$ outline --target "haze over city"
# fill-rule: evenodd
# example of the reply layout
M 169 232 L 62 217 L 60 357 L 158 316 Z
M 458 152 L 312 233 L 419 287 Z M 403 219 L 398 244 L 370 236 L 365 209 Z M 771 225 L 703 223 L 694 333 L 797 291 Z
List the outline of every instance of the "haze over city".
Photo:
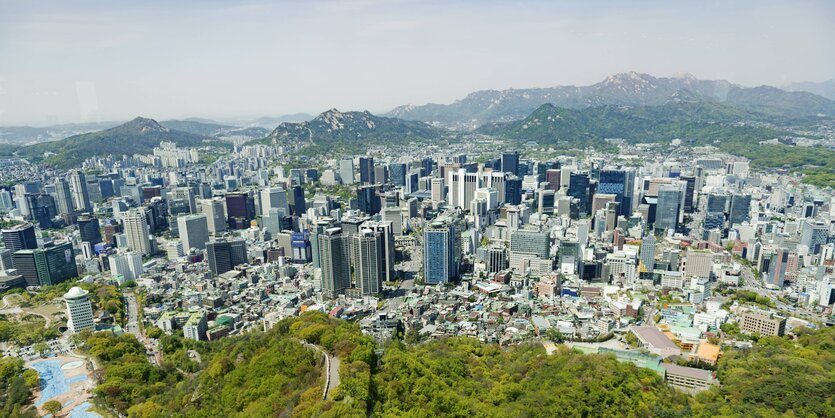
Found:
M 633 70 L 661 77 L 686 72 L 703 79 L 723 79 L 749 87 L 764 84 L 779 86 L 801 81 L 822 81 L 835 78 L 835 50 L 824 41 L 835 39 L 835 4 L 825 1 L 662 2 L 658 1 L 526 2 L 520 5 L 503 2 L 386 1 L 310 2 L 140 2 L 128 4 L 94 1 L 68 2 L 25 2 L 0 0 L 0 125 L 36 125 L 89 121 L 127 120 L 138 115 L 159 118 L 207 117 L 222 120 L 242 120 L 300 112 L 315 114 L 330 108 L 384 113 L 402 104 L 449 103 L 476 90 L 594 84 L 613 74 Z

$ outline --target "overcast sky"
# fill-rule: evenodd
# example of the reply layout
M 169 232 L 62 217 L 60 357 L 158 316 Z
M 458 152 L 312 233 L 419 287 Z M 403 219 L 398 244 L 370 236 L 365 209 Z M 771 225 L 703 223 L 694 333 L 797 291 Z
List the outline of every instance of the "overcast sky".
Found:
M 781 85 L 796 81 L 819 81 L 835 78 L 835 1 L 542 1 L 302 1 L 273 4 L 260 1 L 46 1 L 0 0 L 0 125 L 119 120 L 140 115 L 160 119 L 196 116 L 222 119 L 251 118 L 299 112 L 318 113 L 329 108 L 385 112 L 400 104 L 449 103 L 475 90 L 593 84 L 614 73 L 632 70 L 663 76 L 687 71 L 702 79 L 724 79 L 744 85 Z

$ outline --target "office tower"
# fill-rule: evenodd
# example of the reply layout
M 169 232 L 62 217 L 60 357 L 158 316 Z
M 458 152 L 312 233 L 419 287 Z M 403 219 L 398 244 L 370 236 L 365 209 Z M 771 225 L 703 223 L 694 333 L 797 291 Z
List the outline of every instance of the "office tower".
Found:
M 501 171 L 507 173 L 511 173 L 518 176 L 519 174 L 519 156 L 518 152 L 515 151 L 511 152 L 504 152 L 501 157 Z
M 0 210 L 7 211 L 14 209 L 14 203 L 12 197 L 12 195 L 9 190 L 3 189 L 0 192 Z
M 746 221 L 750 221 L 750 211 L 751 195 L 747 194 L 735 194 L 732 196 L 729 214 L 729 225 L 736 225 L 741 224 Z
M 724 235 L 725 223 L 725 217 L 724 213 L 718 212 L 707 212 L 704 217 L 702 227 L 702 239 L 706 240 L 712 231 L 719 231 L 720 238 Z
M 339 173 L 342 183 L 346 185 L 354 184 L 354 164 L 352 158 L 341 158 L 339 165 Z
M 374 165 L 374 175 L 375 183 L 381 184 L 385 184 L 389 182 L 388 173 L 386 166 L 380 165 Z
M 431 195 L 432 201 L 441 202 L 445 200 L 445 187 L 443 178 L 431 178 Z
M 512 175 L 507 175 L 504 180 L 504 203 L 511 205 L 517 205 L 522 202 L 522 180 L 520 177 Z M 500 186 L 490 185 L 498 190 Z
M 443 220 L 436 220 L 427 225 L 424 231 L 424 280 L 426 284 L 431 284 L 446 283 L 454 279 L 458 276 L 458 240 L 455 226 L 450 222 L 446 222 Z
M 89 212 L 91 209 L 90 200 L 85 175 L 81 171 L 75 170 L 70 172 L 69 177 L 72 193 L 73 203 L 76 210 L 82 212 Z
M 357 209 L 369 215 L 373 215 L 379 213 L 382 207 L 382 203 L 380 198 L 377 193 L 379 189 L 379 186 L 368 185 L 357 187 Z
M 611 194 L 616 196 L 615 200 L 619 205 L 619 211 L 618 215 L 631 216 L 632 200 L 634 185 L 634 171 L 614 170 L 601 170 L 599 174 L 598 186 L 596 193 L 605 194 Z
M 247 229 L 250 225 L 250 221 L 255 218 L 255 206 L 253 197 L 247 192 L 238 192 L 234 193 L 229 193 L 225 195 L 226 209 L 227 219 L 229 227 L 233 229 Z
M 306 212 L 307 208 L 305 199 L 304 190 L 301 186 L 293 186 L 291 190 L 289 206 L 289 210 L 291 211 L 294 216 L 300 217 Z
M 206 215 L 209 232 L 213 234 L 217 234 L 227 230 L 227 217 L 225 211 L 225 200 L 221 198 L 213 198 L 211 199 L 206 199 L 201 201 L 201 212 Z
M 136 252 L 130 251 L 108 255 L 108 261 L 111 273 L 111 276 L 121 276 L 125 282 L 138 279 L 144 271 L 144 268 L 142 262 L 142 255 Z
M 64 215 L 71 215 L 74 211 L 73 196 L 68 182 L 63 178 L 58 178 L 54 184 L 56 192 L 55 197 L 56 204 L 59 214 Z
M 470 203 L 474 197 L 475 190 L 481 187 L 480 174 L 468 172 L 462 168 L 448 173 L 447 183 L 449 186 L 449 204 L 455 206 L 466 209 L 470 208 Z
M 640 250 L 640 259 L 647 271 L 652 272 L 655 266 L 655 254 L 657 242 L 656 238 L 651 234 L 649 234 L 642 239 Z
M 800 244 L 807 246 L 811 254 L 820 254 L 821 246 L 827 243 L 829 236 L 829 229 L 827 225 L 821 222 L 815 222 L 805 219 L 801 225 L 801 235 Z
M 206 255 L 210 270 L 214 276 L 224 273 L 233 269 L 235 266 L 246 263 L 248 260 L 245 240 L 240 239 L 234 240 L 221 240 L 210 242 L 206 245 L 207 254 Z
M 4 270 L 14 269 L 12 254 L 12 251 L 8 249 L 2 249 L 0 252 L 0 274 L 2 274 Z
M 682 188 L 671 185 L 664 185 L 659 188 L 655 213 L 654 229 L 657 231 L 676 230 L 678 226 L 680 203 L 682 199 Z
M 359 163 L 360 183 L 364 185 L 370 184 L 374 184 L 375 180 L 374 159 L 371 157 L 359 157 Z
M 197 249 L 202 250 L 206 248 L 206 244 L 209 240 L 209 231 L 207 217 L 205 214 L 195 214 L 177 217 L 177 221 L 180 238 L 183 242 L 186 253 L 192 249 Z
M 382 251 L 383 241 L 382 234 L 375 232 L 370 229 L 364 229 L 351 237 L 351 242 L 353 258 L 353 263 L 356 287 L 358 287 L 363 295 L 375 294 L 379 293 L 382 287 L 382 278 L 381 274 L 384 268 L 382 256 Z
M 128 248 L 145 256 L 150 255 L 152 250 L 149 235 L 149 230 L 148 223 L 144 209 L 132 208 L 126 212 L 123 218 L 124 231 L 127 239 Z
M 29 286 L 40 286 L 57 284 L 78 275 L 74 257 L 73 247 L 68 241 L 59 244 L 48 246 L 42 249 L 20 250 L 13 253 L 13 263 L 19 274 L 23 276 Z
M 389 178 L 391 182 L 394 186 L 401 186 L 405 187 L 406 183 L 407 165 L 403 163 L 393 163 L 388 166 Z
M 360 229 L 369 229 L 380 235 L 381 239 L 381 249 L 382 267 L 380 275 L 383 281 L 391 281 L 395 280 L 395 274 L 394 270 L 395 260 L 395 240 L 392 223 L 388 221 L 378 222 L 374 221 L 363 222 Z
M 263 216 L 268 216 L 270 212 L 270 209 L 275 208 L 279 210 L 281 216 L 290 216 L 286 190 L 278 187 L 273 187 L 260 190 L 261 214 Z
M 86 330 L 94 330 L 93 313 L 91 303 L 88 294 L 89 292 L 78 287 L 72 287 L 63 297 L 66 305 L 68 317 L 68 321 L 67 325 L 71 333 L 77 333 Z
M 685 182 L 686 182 L 685 195 L 683 207 L 683 211 L 686 213 L 693 213 L 695 209 L 694 198 L 695 200 L 695 196 L 696 176 L 681 176 L 680 179 Z
M 34 225 L 28 223 L 12 226 L 11 228 L 2 229 L 3 240 L 6 248 L 14 252 L 23 249 L 34 249 L 38 248 L 37 238 L 36 240 Z
M 196 202 L 194 194 L 191 188 L 187 187 L 176 187 L 167 193 L 167 199 L 170 207 L 172 201 L 181 202 L 181 204 L 187 208 L 187 213 L 196 213 Z
M 382 219 L 387 222 L 391 222 L 393 234 L 396 236 L 401 236 L 403 233 L 403 226 L 402 211 L 400 207 L 394 206 L 396 207 L 386 207 L 382 212 Z
M 545 173 L 545 182 L 547 182 L 547 186 L 546 186 L 549 190 L 558 191 L 560 188 L 561 169 L 547 169 Z
M 568 191 L 567 195 L 574 198 L 578 199 L 578 210 L 581 216 L 586 216 L 589 212 L 589 178 L 587 173 L 572 173 L 570 175 Z
M 80 235 L 81 242 L 87 242 L 93 245 L 102 242 L 102 237 L 99 225 L 99 219 L 88 214 L 79 216 L 77 223 Z
M 432 174 L 434 162 L 431 158 L 425 158 L 420 161 L 420 176 L 428 176 Z
M 727 213 L 727 206 L 728 196 L 724 194 L 711 193 L 707 195 L 706 213 Z
M 338 295 L 343 293 L 351 285 L 349 249 L 350 244 L 347 235 L 343 234 L 341 228 L 336 227 L 332 228 L 328 228 L 318 235 L 320 258 L 320 263 L 322 271 L 322 290 L 325 297 L 330 298 L 334 298 Z
M 512 233 L 510 247 L 511 257 L 513 253 L 521 253 L 534 255 L 542 259 L 548 259 L 550 256 L 550 238 L 548 233 L 534 230 L 517 230 Z
M 544 189 L 539 191 L 538 196 L 538 211 L 543 214 L 552 214 L 554 210 L 555 204 L 555 192 L 552 190 L 546 190 Z

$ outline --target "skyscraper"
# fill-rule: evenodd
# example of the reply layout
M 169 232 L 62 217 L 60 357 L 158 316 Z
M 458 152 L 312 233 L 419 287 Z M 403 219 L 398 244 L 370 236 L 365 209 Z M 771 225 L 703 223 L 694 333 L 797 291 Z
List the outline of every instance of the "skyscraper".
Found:
M 207 216 L 207 223 L 210 233 L 216 234 L 227 230 L 227 223 L 225 211 L 225 201 L 221 198 L 213 198 L 211 199 L 206 199 L 201 201 L 201 212 Z
M 282 216 L 290 216 L 286 190 L 278 187 L 273 187 L 260 190 L 261 214 L 263 216 L 269 216 L 270 209 L 274 208 L 278 209 Z
M 78 170 L 73 170 L 69 175 L 70 184 L 72 192 L 73 203 L 76 210 L 82 212 L 88 212 L 91 210 L 89 194 L 88 192 L 86 179 L 84 173 Z
M 354 184 L 354 166 L 353 159 L 349 157 L 341 158 L 339 165 L 339 172 L 342 183 L 346 185 Z
M 751 194 L 734 194 L 732 197 L 729 213 L 729 225 L 740 224 L 746 221 L 750 221 L 750 212 Z
M 187 252 L 193 248 L 202 250 L 206 248 L 206 244 L 209 240 L 209 232 L 207 218 L 206 214 L 194 214 L 177 217 L 179 235 L 184 245 L 184 250 Z
M 141 254 L 131 251 L 108 255 L 108 261 L 112 277 L 113 276 L 120 275 L 125 281 L 134 280 L 140 277 L 144 270 Z
M 93 245 L 102 242 L 102 238 L 98 218 L 91 216 L 88 214 L 79 217 L 77 221 L 79 231 L 82 242 L 87 242 Z
M 292 187 L 291 191 L 290 202 L 290 210 L 293 215 L 300 217 L 306 212 L 307 208 L 305 198 L 304 189 L 300 186 L 297 185 Z
M 682 188 L 671 185 L 664 185 L 659 188 L 658 193 L 655 215 L 654 229 L 657 231 L 676 230 L 678 226 L 679 213 L 680 209 L 680 203 L 682 199 Z
M 248 260 L 245 240 L 240 239 L 234 240 L 220 240 L 208 243 L 206 246 L 207 254 L 207 259 L 210 269 L 214 276 L 224 273 L 233 269 L 235 266 L 246 263 Z
M 581 215 L 586 215 L 589 211 L 589 178 L 587 173 L 570 173 L 568 196 L 578 199 L 578 209 Z
M 123 217 L 124 229 L 129 248 L 143 255 L 150 255 L 152 250 L 149 235 L 148 223 L 144 209 L 132 208 L 126 212 Z
M 519 175 L 519 156 L 518 152 L 515 151 L 511 152 L 504 152 L 501 157 L 501 171 L 507 173 L 511 173 L 515 175 Z
M 407 165 L 402 163 L 394 163 L 389 165 L 389 176 L 391 183 L 395 186 L 405 186 L 406 184 Z
M 341 228 L 336 227 L 327 229 L 318 235 L 319 245 L 320 261 L 322 272 L 322 288 L 324 296 L 328 298 L 334 298 L 349 288 L 351 283 L 349 253 L 349 241 L 347 235 L 343 235 Z
M 364 229 L 351 237 L 354 258 L 353 262 L 355 279 L 356 285 L 360 290 L 363 295 L 375 294 L 379 293 L 382 286 L 382 280 L 381 273 L 383 269 L 382 251 L 382 235 L 369 229 Z
M 24 276 L 28 286 L 40 286 L 57 284 L 77 276 L 77 271 L 72 244 L 67 241 L 56 245 L 51 245 L 42 249 L 24 250 L 17 251 L 12 255 L 14 265 L 20 275 Z
M 649 234 L 642 239 L 640 251 L 640 259 L 647 271 L 652 272 L 654 268 L 655 260 L 655 253 L 657 242 L 653 234 Z
M 58 178 L 55 183 L 56 195 L 55 199 L 58 213 L 65 216 L 73 213 L 74 209 L 73 196 L 68 182 L 63 178 Z
M 89 299 L 88 292 L 78 287 L 72 287 L 63 297 L 67 308 L 68 320 L 68 327 L 71 333 L 77 333 L 86 330 L 94 330 L 93 313 L 91 303 Z
M 360 157 L 359 161 L 360 183 L 364 185 L 369 184 L 375 183 L 375 178 L 374 161 L 373 157 Z
M 430 284 L 446 283 L 454 279 L 458 276 L 457 243 L 455 226 L 443 220 L 436 220 L 429 224 L 424 231 L 424 280 L 426 284 Z
M 35 249 L 39 247 L 36 239 L 34 226 L 30 223 L 26 223 L 7 228 L 2 230 L 3 240 L 6 248 L 14 252 L 23 249 Z

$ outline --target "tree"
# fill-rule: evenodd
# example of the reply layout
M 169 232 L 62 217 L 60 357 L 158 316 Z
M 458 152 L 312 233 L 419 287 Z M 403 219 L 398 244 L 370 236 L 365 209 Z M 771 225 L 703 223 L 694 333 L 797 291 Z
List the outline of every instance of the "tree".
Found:
M 52 400 L 45 402 L 42 406 L 43 409 L 48 412 L 54 416 L 62 409 L 62 404 L 56 400 Z

